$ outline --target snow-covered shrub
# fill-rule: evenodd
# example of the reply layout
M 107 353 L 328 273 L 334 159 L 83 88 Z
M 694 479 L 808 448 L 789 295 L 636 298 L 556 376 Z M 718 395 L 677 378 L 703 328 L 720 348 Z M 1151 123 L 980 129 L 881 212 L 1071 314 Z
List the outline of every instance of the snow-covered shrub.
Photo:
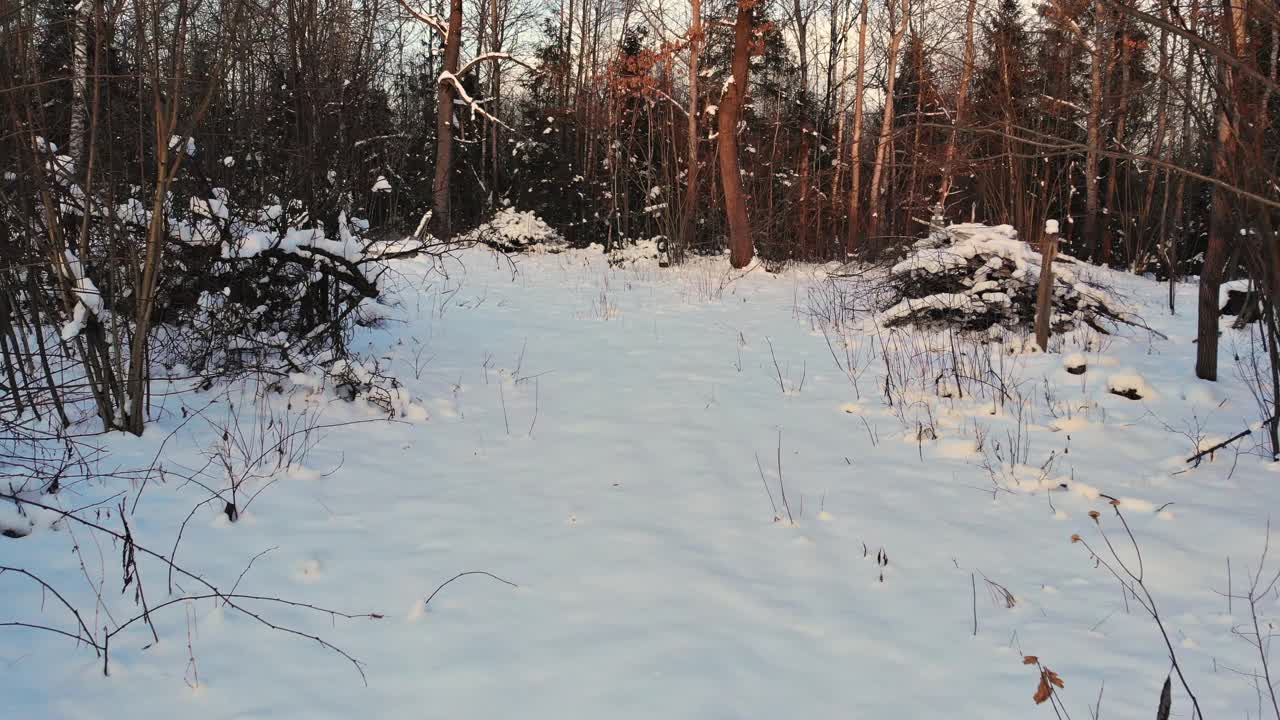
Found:
M 336 227 L 328 228 L 294 209 L 291 203 L 276 203 L 263 208 L 241 207 L 215 188 L 214 199 L 192 199 L 193 213 L 170 224 L 181 241 L 172 243 L 173 270 L 165 279 L 162 298 L 164 324 L 158 328 L 160 360 L 182 364 L 211 380 L 245 373 L 278 375 L 328 367 L 349 357 L 347 342 L 355 323 L 375 323 L 387 310 L 377 302 L 381 292 L 378 283 L 388 259 L 425 249 L 424 242 L 391 243 L 373 240 L 366 221 L 338 212 Z
M 503 207 L 491 219 L 476 228 L 461 239 L 483 243 L 505 252 L 516 252 L 525 250 L 536 245 L 558 245 L 564 241 L 560 235 L 532 211 L 519 211 L 511 207 Z
M 947 326 L 970 330 L 987 330 L 995 326 L 1028 329 L 1034 324 L 1037 288 L 1043 258 L 1007 225 L 955 224 L 917 243 L 906 258 L 891 268 L 883 286 L 884 292 L 875 304 L 883 325 Z M 1086 264 L 1061 253 L 1054 260 L 1053 312 L 1052 325 L 1054 332 L 1062 332 L 1080 323 L 1107 333 L 1106 323 L 1125 322 L 1126 308 L 1117 298 L 1085 277 Z

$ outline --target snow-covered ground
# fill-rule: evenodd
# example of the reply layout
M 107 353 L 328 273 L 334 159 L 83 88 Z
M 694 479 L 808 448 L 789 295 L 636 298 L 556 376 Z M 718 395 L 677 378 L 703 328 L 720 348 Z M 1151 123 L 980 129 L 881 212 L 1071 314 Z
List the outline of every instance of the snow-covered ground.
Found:
M 1257 422 L 1258 408 L 1231 363 L 1237 334 L 1224 334 L 1220 384 L 1193 379 L 1194 286 L 1179 287 L 1179 314 L 1169 316 L 1162 285 L 1117 274 L 1118 291 L 1162 337 L 1130 328 L 1100 342 L 1074 334 L 1052 355 L 996 352 L 986 393 L 940 373 L 954 340 L 943 332 L 886 335 L 857 319 L 842 331 L 815 320 L 824 304 L 820 268 L 732 274 L 717 260 L 664 271 L 644 259 L 612 269 L 599 253 L 528 254 L 509 261 L 479 248 L 462 254 L 443 280 L 423 263 L 403 262 L 384 327 L 363 331 L 355 345 L 406 385 L 408 420 L 343 424 L 378 417 L 374 408 L 296 386 L 262 404 L 237 395 L 234 414 L 250 439 L 264 413 L 291 419 L 306 411 L 325 425 L 302 464 L 241 489 L 257 495 L 234 524 L 212 503 L 198 508 L 184 531 L 176 559 L 221 587 L 351 612 L 383 615 L 353 620 L 247 599 L 242 604 L 274 622 L 322 638 L 362 662 L 368 686 L 350 662 L 310 640 L 272 631 L 210 599 L 178 603 L 155 613 L 159 644 L 140 622 L 111 641 L 110 678 L 91 650 L 49 633 L 0 626 L 0 716 L 19 718 L 924 718 L 1024 718 L 1054 713 L 1031 702 L 1040 677 L 1022 658 L 1033 654 L 1065 680 L 1059 696 L 1077 719 L 1099 702 L 1105 718 L 1151 717 L 1170 663 L 1156 624 L 1072 535 L 1105 549 L 1089 510 L 1134 569 L 1138 560 L 1103 493 L 1116 498 L 1140 545 L 1143 573 L 1191 686 L 1207 715 L 1256 718 L 1258 654 L 1231 629 L 1250 620 L 1246 603 L 1222 595 L 1241 592 L 1263 549 L 1269 512 L 1280 496 L 1276 467 L 1253 453 L 1259 433 L 1192 467 L 1186 457 Z M 137 543 L 168 554 L 189 511 L 209 495 L 189 475 L 221 490 L 226 476 L 208 459 L 233 411 L 226 391 L 171 396 L 143 439 L 113 437 L 103 469 L 143 466 L 158 456 L 167 473 L 150 480 L 129 523 Z M 132 589 L 120 594 L 120 547 L 81 528 L 38 526 L 28 538 L 0 540 L 0 565 L 37 569 L 100 629 L 136 615 Z M 37 584 L 10 572 L 0 577 L 0 622 L 20 619 L 74 631 L 74 620 Z M 142 486 L 108 482 L 68 487 L 54 500 L 69 510 L 127 491 L 130 506 Z M 171 598 L 162 564 L 138 559 L 151 606 Z M 986 369 L 980 347 L 957 339 L 957 354 Z M 1174 717 L 1191 717 L 1191 707 L 1175 677 Z M 467 570 L 495 574 L 463 576 L 423 603 L 440 584 Z M 101 523 L 119 528 L 112 502 L 102 508 Z M 178 578 L 173 592 L 200 593 L 194 582 Z M 101 605 L 89 584 L 106 575 Z M 1260 609 L 1272 618 L 1279 608 L 1271 595 Z

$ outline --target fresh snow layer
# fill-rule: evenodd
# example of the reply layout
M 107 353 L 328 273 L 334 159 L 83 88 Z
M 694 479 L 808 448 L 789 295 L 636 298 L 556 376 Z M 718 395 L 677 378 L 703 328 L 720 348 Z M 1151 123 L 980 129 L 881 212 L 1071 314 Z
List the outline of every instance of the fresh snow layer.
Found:
M 222 435 L 200 417 L 224 422 L 232 399 L 243 424 L 307 409 L 329 425 L 302 464 L 278 473 L 233 525 L 217 505 L 200 506 L 187 524 L 176 557 L 223 588 L 293 600 L 384 619 L 349 620 L 246 600 L 263 617 L 325 639 L 363 661 L 369 687 L 347 661 L 306 639 L 270 631 L 209 599 L 157 611 L 158 645 L 140 623 L 111 642 L 110 678 L 92 652 L 62 636 L 0 627 L 0 684 L 6 718 L 253 718 L 1029 718 L 1053 714 L 1031 703 L 1038 676 L 1021 658 L 1034 653 L 1066 681 L 1060 695 L 1075 718 L 1087 717 L 1103 686 L 1103 718 L 1150 718 L 1170 665 L 1157 628 L 1071 535 L 1101 547 L 1091 509 L 1128 561 L 1135 559 L 1104 495 L 1117 498 L 1141 547 L 1145 576 L 1192 688 L 1212 717 L 1244 717 L 1258 706 L 1249 677 L 1259 658 L 1230 629 L 1248 620 L 1245 603 L 1227 601 L 1226 557 L 1231 556 L 1236 593 L 1263 548 L 1267 519 L 1280 497 L 1274 466 L 1252 454 L 1260 433 L 1192 468 L 1184 461 L 1206 437 L 1229 437 L 1257 420 L 1256 404 L 1228 367 L 1240 334 L 1224 333 L 1221 384 L 1193 378 L 1195 287 L 1178 286 L 1178 316 L 1168 316 L 1161 285 L 1120 274 L 1107 277 L 1164 338 L 1129 329 L 1102 342 L 1082 330 L 1065 339 L 1067 349 L 1168 390 L 1136 402 L 1112 395 L 1093 373 L 1069 376 L 1060 357 L 991 351 L 1014 403 L 924 390 L 891 407 L 884 404 L 885 364 L 868 354 L 879 338 L 825 327 L 810 319 L 822 287 L 815 268 L 732 274 L 721 257 L 660 271 L 652 261 L 611 268 L 603 254 L 573 251 L 502 258 L 478 247 L 447 263 L 447 279 L 418 259 L 398 264 L 378 327 L 361 329 L 352 345 L 404 384 L 403 395 L 424 409 L 403 422 L 384 423 L 367 403 L 339 401 L 319 379 L 304 377 L 261 404 L 235 393 L 153 394 L 164 408 L 142 438 L 100 437 L 111 452 L 99 472 L 159 462 L 129 523 L 138 542 L 168 554 L 187 513 L 209 495 L 183 478 L 205 466 Z M 0 540 L 0 565 L 29 568 L 60 589 L 96 628 L 137 615 L 132 592 L 120 593 L 120 546 L 38 514 L 30 537 Z M 0 577 L 2 618 L 72 629 L 72 622 L 39 586 L 8 572 Z M 50 500 L 70 509 L 141 491 L 141 485 L 105 479 L 66 487 Z M 138 558 L 151 605 L 170 598 L 164 566 Z M 464 571 L 489 571 L 519 586 L 514 588 L 482 575 L 463 576 L 423 605 L 435 588 Z M 948 339 L 904 330 L 882 335 L 920 344 Z M 1192 716 L 1185 693 L 1174 681 L 1174 718 Z M 854 382 L 832 359 L 862 356 Z M 994 595 L 988 579 L 1013 593 L 1014 608 Z M 318 238 L 303 231 L 284 243 L 301 249 Z M 226 477 L 211 468 L 200 482 L 220 487 Z M 89 582 L 107 575 L 100 605 Z M 1025 450 L 1024 460 L 1010 464 L 1010 442 Z M 116 528 L 112 499 L 99 520 Z M 1278 605 L 1268 597 L 1259 610 L 1273 619 Z M 173 592 L 199 592 L 180 577 Z

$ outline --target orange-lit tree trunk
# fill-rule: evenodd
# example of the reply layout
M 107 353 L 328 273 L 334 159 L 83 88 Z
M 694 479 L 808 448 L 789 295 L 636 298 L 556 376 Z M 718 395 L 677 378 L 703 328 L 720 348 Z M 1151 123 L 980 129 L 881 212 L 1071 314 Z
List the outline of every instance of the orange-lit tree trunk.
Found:
M 885 169 L 890 161 L 894 120 L 894 101 L 896 88 L 897 64 L 902 39 L 909 25 L 910 9 L 909 0 L 901 0 L 897 3 L 890 0 L 888 8 L 891 31 L 886 68 L 886 93 L 884 99 L 880 133 L 869 187 L 871 210 L 867 235 L 869 256 L 874 259 L 881 247 L 878 236 L 885 209 L 884 199 L 881 187 Z M 895 17 L 895 5 L 901 17 Z
M 1103 86 L 1103 66 L 1106 61 L 1104 50 L 1105 42 L 1105 10 L 1100 0 L 1095 3 L 1094 33 L 1090 49 L 1090 96 L 1086 124 L 1086 151 L 1085 184 L 1086 192 L 1084 226 L 1085 243 L 1091 255 L 1097 257 L 1099 235 L 1099 193 L 1098 180 L 1101 139 L 1101 110 Z
M 974 44 L 974 20 L 978 0 L 969 0 L 966 13 L 965 47 L 960 82 L 957 92 L 956 107 L 952 123 L 953 127 L 949 137 L 944 156 L 942 177 L 939 192 L 939 202 L 944 208 L 952 185 L 957 147 L 957 136 L 964 120 L 969 89 L 973 72 L 975 51 Z
M 731 77 L 723 94 L 718 112 L 718 126 L 719 158 L 726 213 L 729 229 L 730 263 L 733 268 L 744 268 L 753 258 L 754 252 L 748 213 L 742 186 L 737 141 L 737 131 L 741 110 L 747 89 L 749 64 L 752 42 L 754 0 L 738 0 L 737 15 L 734 27 L 734 51 Z
M 863 123 L 865 80 L 868 0 L 862 0 L 860 7 L 858 54 L 854 94 L 854 112 L 851 142 L 851 186 L 849 198 L 848 226 L 846 244 L 846 255 L 851 256 L 858 250 L 860 235 L 861 153 Z

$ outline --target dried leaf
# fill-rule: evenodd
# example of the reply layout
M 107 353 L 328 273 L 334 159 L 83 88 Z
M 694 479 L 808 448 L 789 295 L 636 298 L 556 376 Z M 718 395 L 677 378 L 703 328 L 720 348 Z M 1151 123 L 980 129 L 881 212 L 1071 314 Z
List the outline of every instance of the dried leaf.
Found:
M 1046 668 L 1045 671 L 1049 681 L 1051 683 L 1059 688 L 1064 688 L 1065 684 L 1059 675 L 1055 672 Z
M 1072 543 L 1076 543 L 1081 542 L 1082 538 L 1079 534 L 1073 534 L 1071 537 L 1071 541 Z
M 1121 504 L 1119 499 L 1113 499 L 1109 502 L 1113 507 L 1117 507 Z
M 1156 720 L 1169 720 L 1171 709 L 1171 677 L 1167 677 L 1162 690 L 1156 718 Z
M 1033 698 L 1036 704 L 1041 704 L 1047 700 L 1052 694 L 1052 689 L 1042 674 L 1038 688 Z
M 1038 657 L 1033 655 L 1025 655 L 1023 661 L 1024 665 L 1030 665 L 1039 663 Z
M 1095 510 L 1091 510 L 1088 514 L 1090 518 L 1094 519 L 1095 521 L 1099 519 L 1100 513 Z

